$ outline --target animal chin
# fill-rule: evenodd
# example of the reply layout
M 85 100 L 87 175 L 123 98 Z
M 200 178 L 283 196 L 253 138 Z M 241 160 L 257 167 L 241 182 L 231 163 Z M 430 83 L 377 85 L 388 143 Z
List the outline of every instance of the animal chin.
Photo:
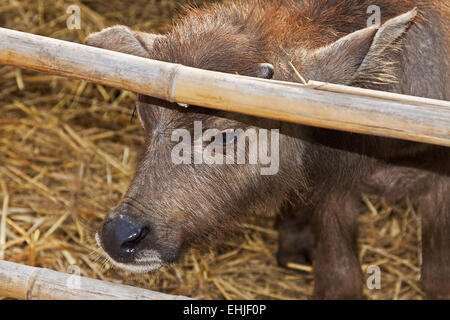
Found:
M 111 263 L 112 264 L 117 267 L 133 273 L 141 274 L 146 273 L 157 270 L 158 269 L 162 267 L 162 263 L 159 261 L 155 261 L 157 260 L 150 261 L 144 264 L 138 263 L 140 264 L 126 264 L 117 262 L 112 259 L 108 256 L 108 259 Z
M 161 259 L 159 254 L 154 250 L 149 250 L 143 253 L 132 263 L 123 263 L 115 261 L 105 250 L 102 250 L 105 256 L 110 263 L 114 266 L 130 272 L 139 274 L 146 273 L 157 270 L 163 266 L 163 263 Z M 95 234 L 95 239 L 99 247 L 102 248 L 101 241 L 98 233 Z

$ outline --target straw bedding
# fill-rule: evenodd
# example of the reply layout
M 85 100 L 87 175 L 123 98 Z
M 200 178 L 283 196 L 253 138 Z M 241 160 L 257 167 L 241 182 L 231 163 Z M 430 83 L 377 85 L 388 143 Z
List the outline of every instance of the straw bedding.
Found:
M 66 79 L 0 65 L 0 204 L 1 220 L 5 221 L 5 228 L 0 228 L 0 258 L 19 263 L 65 271 L 72 265 L 79 267 L 81 275 L 145 288 L 162 292 L 206 299 L 306 299 L 311 297 L 314 277 L 278 267 L 275 258 L 277 247 L 277 232 L 273 229 L 274 219 L 269 217 L 247 219 L 236 227 L 236 234 L 225 241 L 188 250 L 177 264 L 167 267 L 153 274 L 135 275 L 113 268 L 99 253 L 93 240 L 94 232 L 109 209 L 118 202 L 130 182 L 138 153 L 143 141 L 141 127 L 137 121 L 130 122 L 135 97 L 133 93 L 84 82 Z M 115 24 L 126 24 L 140 30 L 156 32 L 164 32 L 170 29 L 170 21 L 179 14 L 184 1 L 165 1 L 143 0 L 134 1 L 110 0 L 65 1 L 59 0 L 0 0 L 0 27 L 4 27 L 81 43 L 87 34 Z M 365 297 L 371 299 L 423 299 L 424 295 L 418 281 L 420 264 L 420 218 L 407 199 L 395 206 L 389 206 L 375 196 L 363 195 L 361 199 L 366 205 L 360 216 L 360 257 L 364 272 L 369 265 L 379 265 L 381 269 L 381 290 L 364 290 Z M 66 9 L 72 3 L 81 7 L 81 30 L 66 29 Z

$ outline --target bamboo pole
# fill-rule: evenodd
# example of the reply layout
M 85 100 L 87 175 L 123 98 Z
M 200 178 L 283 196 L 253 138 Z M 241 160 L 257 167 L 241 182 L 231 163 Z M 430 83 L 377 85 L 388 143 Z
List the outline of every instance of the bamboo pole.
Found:
M 450 147 L 450 102 L 395 94 L 315 82 L 305 85 L 277 81 L 258 79 L 203 70 L 133 56 L 78 44 L 0 28 L 0 63 L 12 65 L 23 68 L 91 81 L 105 85 L 124 89 L 170 101 L 291 122 L 320 127 L 442 145 Z
M 190 298 L 182 296 L 176 296 L 120 284 L 73 275 L 42 268 L 33 267 L 0 260 L 0 296 L 8 297 L 17 299 L 40 300 L 185 300 Z

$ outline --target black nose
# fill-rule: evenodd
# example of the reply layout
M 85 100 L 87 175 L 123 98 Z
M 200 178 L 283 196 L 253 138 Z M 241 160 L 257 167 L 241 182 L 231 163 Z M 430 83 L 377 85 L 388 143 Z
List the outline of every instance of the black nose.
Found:
M 143 247 L 142 243 L 149 233 L 149 228 L 141 223 L 119 215 L 108 221 L 103 225 L 101 234 L 105 251 L 115 260 L 123 263 L 132 262 L 136 253 Z

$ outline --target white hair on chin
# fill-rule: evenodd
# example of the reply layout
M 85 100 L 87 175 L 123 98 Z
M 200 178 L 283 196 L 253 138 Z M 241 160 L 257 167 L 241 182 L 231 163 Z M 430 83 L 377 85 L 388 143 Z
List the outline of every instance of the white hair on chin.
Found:
M 113 266 L 135 273 L 145 273 L 153 271 L 159 269 L 163 264 L 160 255 L 157 251 L 153 250 L 147 250 L 141 253 L 135 261 L 136 264 L 129 264 L 121 263 L 116 261 L 111 257 L 109 255 L 105 250 L 102 250 L 104 254 L 107 259 Z M 95 239 L 99 247 L 102 248 L 100 239 L 98 233 L 95 234 Z

